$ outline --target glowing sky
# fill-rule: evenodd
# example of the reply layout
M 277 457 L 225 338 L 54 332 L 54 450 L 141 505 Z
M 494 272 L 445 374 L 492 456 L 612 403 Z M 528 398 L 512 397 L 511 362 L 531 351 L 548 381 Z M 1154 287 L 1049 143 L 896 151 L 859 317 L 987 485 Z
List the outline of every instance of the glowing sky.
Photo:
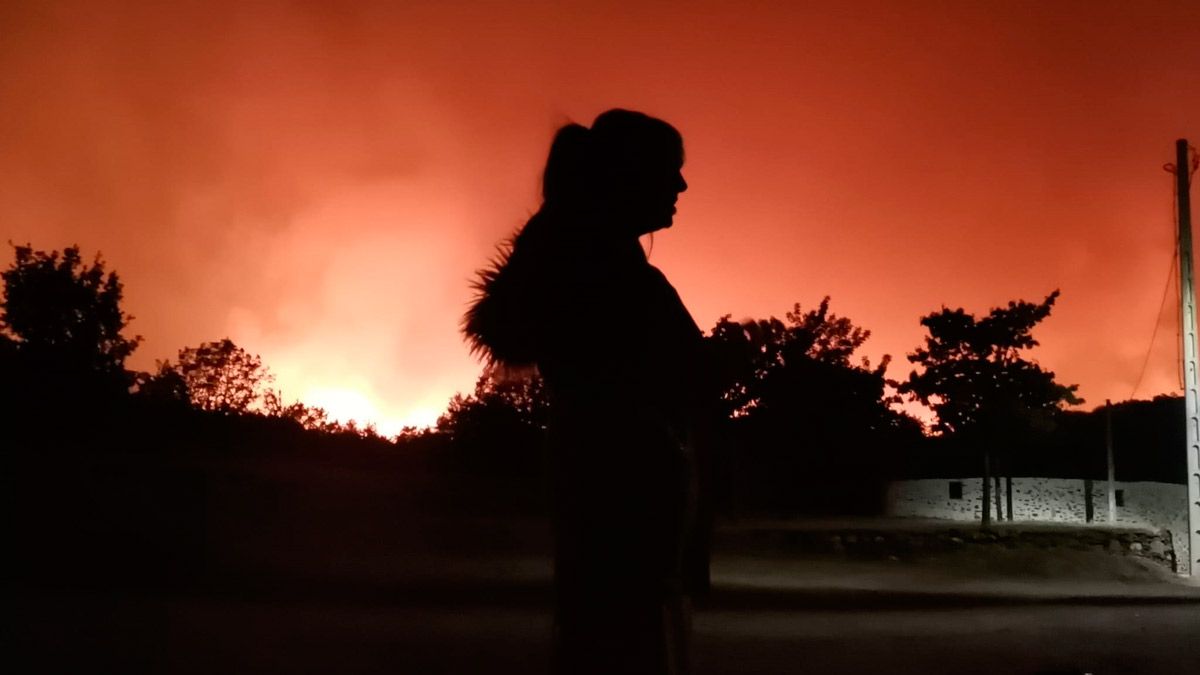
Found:
M 908 372 L 902 355 L 921 342 L 919 316 L 947 304 L 978 312 L 1016 298 L 1038 300 L 1057 287 L 1064 292 L 1052 316 L 1039 328 L 1037 358 L 1094 404 L 1130 396 L 1154 329 L 1173 244 L 1171 177 L 1162 171 L 1177 137 L 1200 138 L 1200 2 L 1014 2 L 772 3 L 430 2 L 0 3 L 0 237 L 48 249 L 74 244 L 102 253 L 124 279 L 133 331 L 146 337 L 132 364 L 144 368 L 184 347 L 226 336 L 265 359 L 284 393 L 395 430 L 402 423 L 430 423 L 455 391 L 470 389 L 479 370 L 456 333 L 472 270 L 535 208 L 539 173 L 554 128 L 616 106 L 641 109 L 673 122 L 685 135 L 689 191 L 681 197 L 675 229 L 658 235 L 652 255 L 705 328 L 723 314 L 757 318 L 832 296 L 833 310 L 872 330 L 867 355 L 894 354 L 893 377 Z M 1175 389 L 1176 317 L 1166 310 L 1139 398 Z

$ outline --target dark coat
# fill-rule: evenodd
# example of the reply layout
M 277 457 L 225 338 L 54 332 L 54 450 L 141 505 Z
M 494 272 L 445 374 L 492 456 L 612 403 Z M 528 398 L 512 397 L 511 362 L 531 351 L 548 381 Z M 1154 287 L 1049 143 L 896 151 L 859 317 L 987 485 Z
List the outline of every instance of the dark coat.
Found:
M 535 216 L 510 248 L 481 277 L 478 298 L 467 315 L 464 328 L 474 347 L 499 366 L 537 365 L 552 400 L 550 437 L 554 491 L 559 630 L 571 630 L 572 622 L 589 635 L 607 635 L 617 642 L 636 640 L 638 617 L 662 617 L 662 604 L 686 591 L 706 590 L 708 583 L 708 513 L 702 491 L 705 462 L 696 457 L 694 440 L 706 393 L 702 334 L 671 284 L 647 259 L 636 239 L 619 241 L 555 225 L 543 216 Z M 610 622 L 606 629 L 590 621 Z

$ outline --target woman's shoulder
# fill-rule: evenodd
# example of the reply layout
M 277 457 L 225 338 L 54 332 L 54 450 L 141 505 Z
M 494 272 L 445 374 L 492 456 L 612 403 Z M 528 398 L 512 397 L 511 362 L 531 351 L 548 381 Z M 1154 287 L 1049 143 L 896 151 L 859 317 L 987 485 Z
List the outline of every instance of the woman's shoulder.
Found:
M 645 273 L 651 286 L 649 295 L 654 299 L 656 307 L 653 311 L 672 317 L 690 333 L 702 334 L 701 331 L 683 302 L 677 290 L 660 269 L 647 262 Z
M 677 298 L 679 297 L 677 290 L 662 271 L 657 267 L 647 262 L 644 269 L 644 275 L 646 279 L 646 283 L 651 284 L 659 292 Z

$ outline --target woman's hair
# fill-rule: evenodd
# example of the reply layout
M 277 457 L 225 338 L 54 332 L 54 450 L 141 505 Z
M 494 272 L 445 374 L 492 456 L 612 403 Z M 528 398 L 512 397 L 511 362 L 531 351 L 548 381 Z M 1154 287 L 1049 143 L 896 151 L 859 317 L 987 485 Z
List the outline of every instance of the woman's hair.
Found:
M 577 205 L 585 199 L 590 181 L 591 156 L 591 130 L 577 123 L 571 123 L 560 128 L 553 139 L 542 178 L 543 205 L 562 206 Z
M 641 171 L 671 158 L 682 159 L 682 138 L 670 124 L 639 112 L 616 109 L 600 114 L 589 128 L 572 122 L 559 129 L 552 142 L 543 177 L 543 204 L 513 239 L 501 245 L 496 257 L 483 269 L 479 270 L 474 284 L 477 295 L 463 319 L 463 331 L 473 351 L 493 366 L 515 367 L 534 363 L 542 352 L 547 323 L 553 320 L 552 308 L 562 304 L 564 287 L 556 281 L 562 274 L 565 255 L 581 243 L 575 236 L 585 231 L 606 200 L 622 200 L 628 182 Z M 627 247 L 631 260 L 645 256 L 636 238 L 618 244 Z
M 612 109 L 598 115 L 590 128 L 576 123 L 569 123 L 558 130 L 552 142 L 542 181 L 543 209 L 578 211 L 588 209 L 599 196 L 608 194 L 640 165 L 673 156 L 682 157 L 682 137 L 671 124 L 640 112 L 618 109 Z

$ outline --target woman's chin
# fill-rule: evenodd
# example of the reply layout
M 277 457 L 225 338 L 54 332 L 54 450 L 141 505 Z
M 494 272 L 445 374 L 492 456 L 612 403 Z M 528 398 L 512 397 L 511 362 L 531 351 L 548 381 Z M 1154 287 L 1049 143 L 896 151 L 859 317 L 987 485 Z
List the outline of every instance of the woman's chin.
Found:
M 635 229 L 638 233 L 638 237 L 672 227 L 673 223 L 673 216 L 667 215 L 656 218 L 641 220 Z

